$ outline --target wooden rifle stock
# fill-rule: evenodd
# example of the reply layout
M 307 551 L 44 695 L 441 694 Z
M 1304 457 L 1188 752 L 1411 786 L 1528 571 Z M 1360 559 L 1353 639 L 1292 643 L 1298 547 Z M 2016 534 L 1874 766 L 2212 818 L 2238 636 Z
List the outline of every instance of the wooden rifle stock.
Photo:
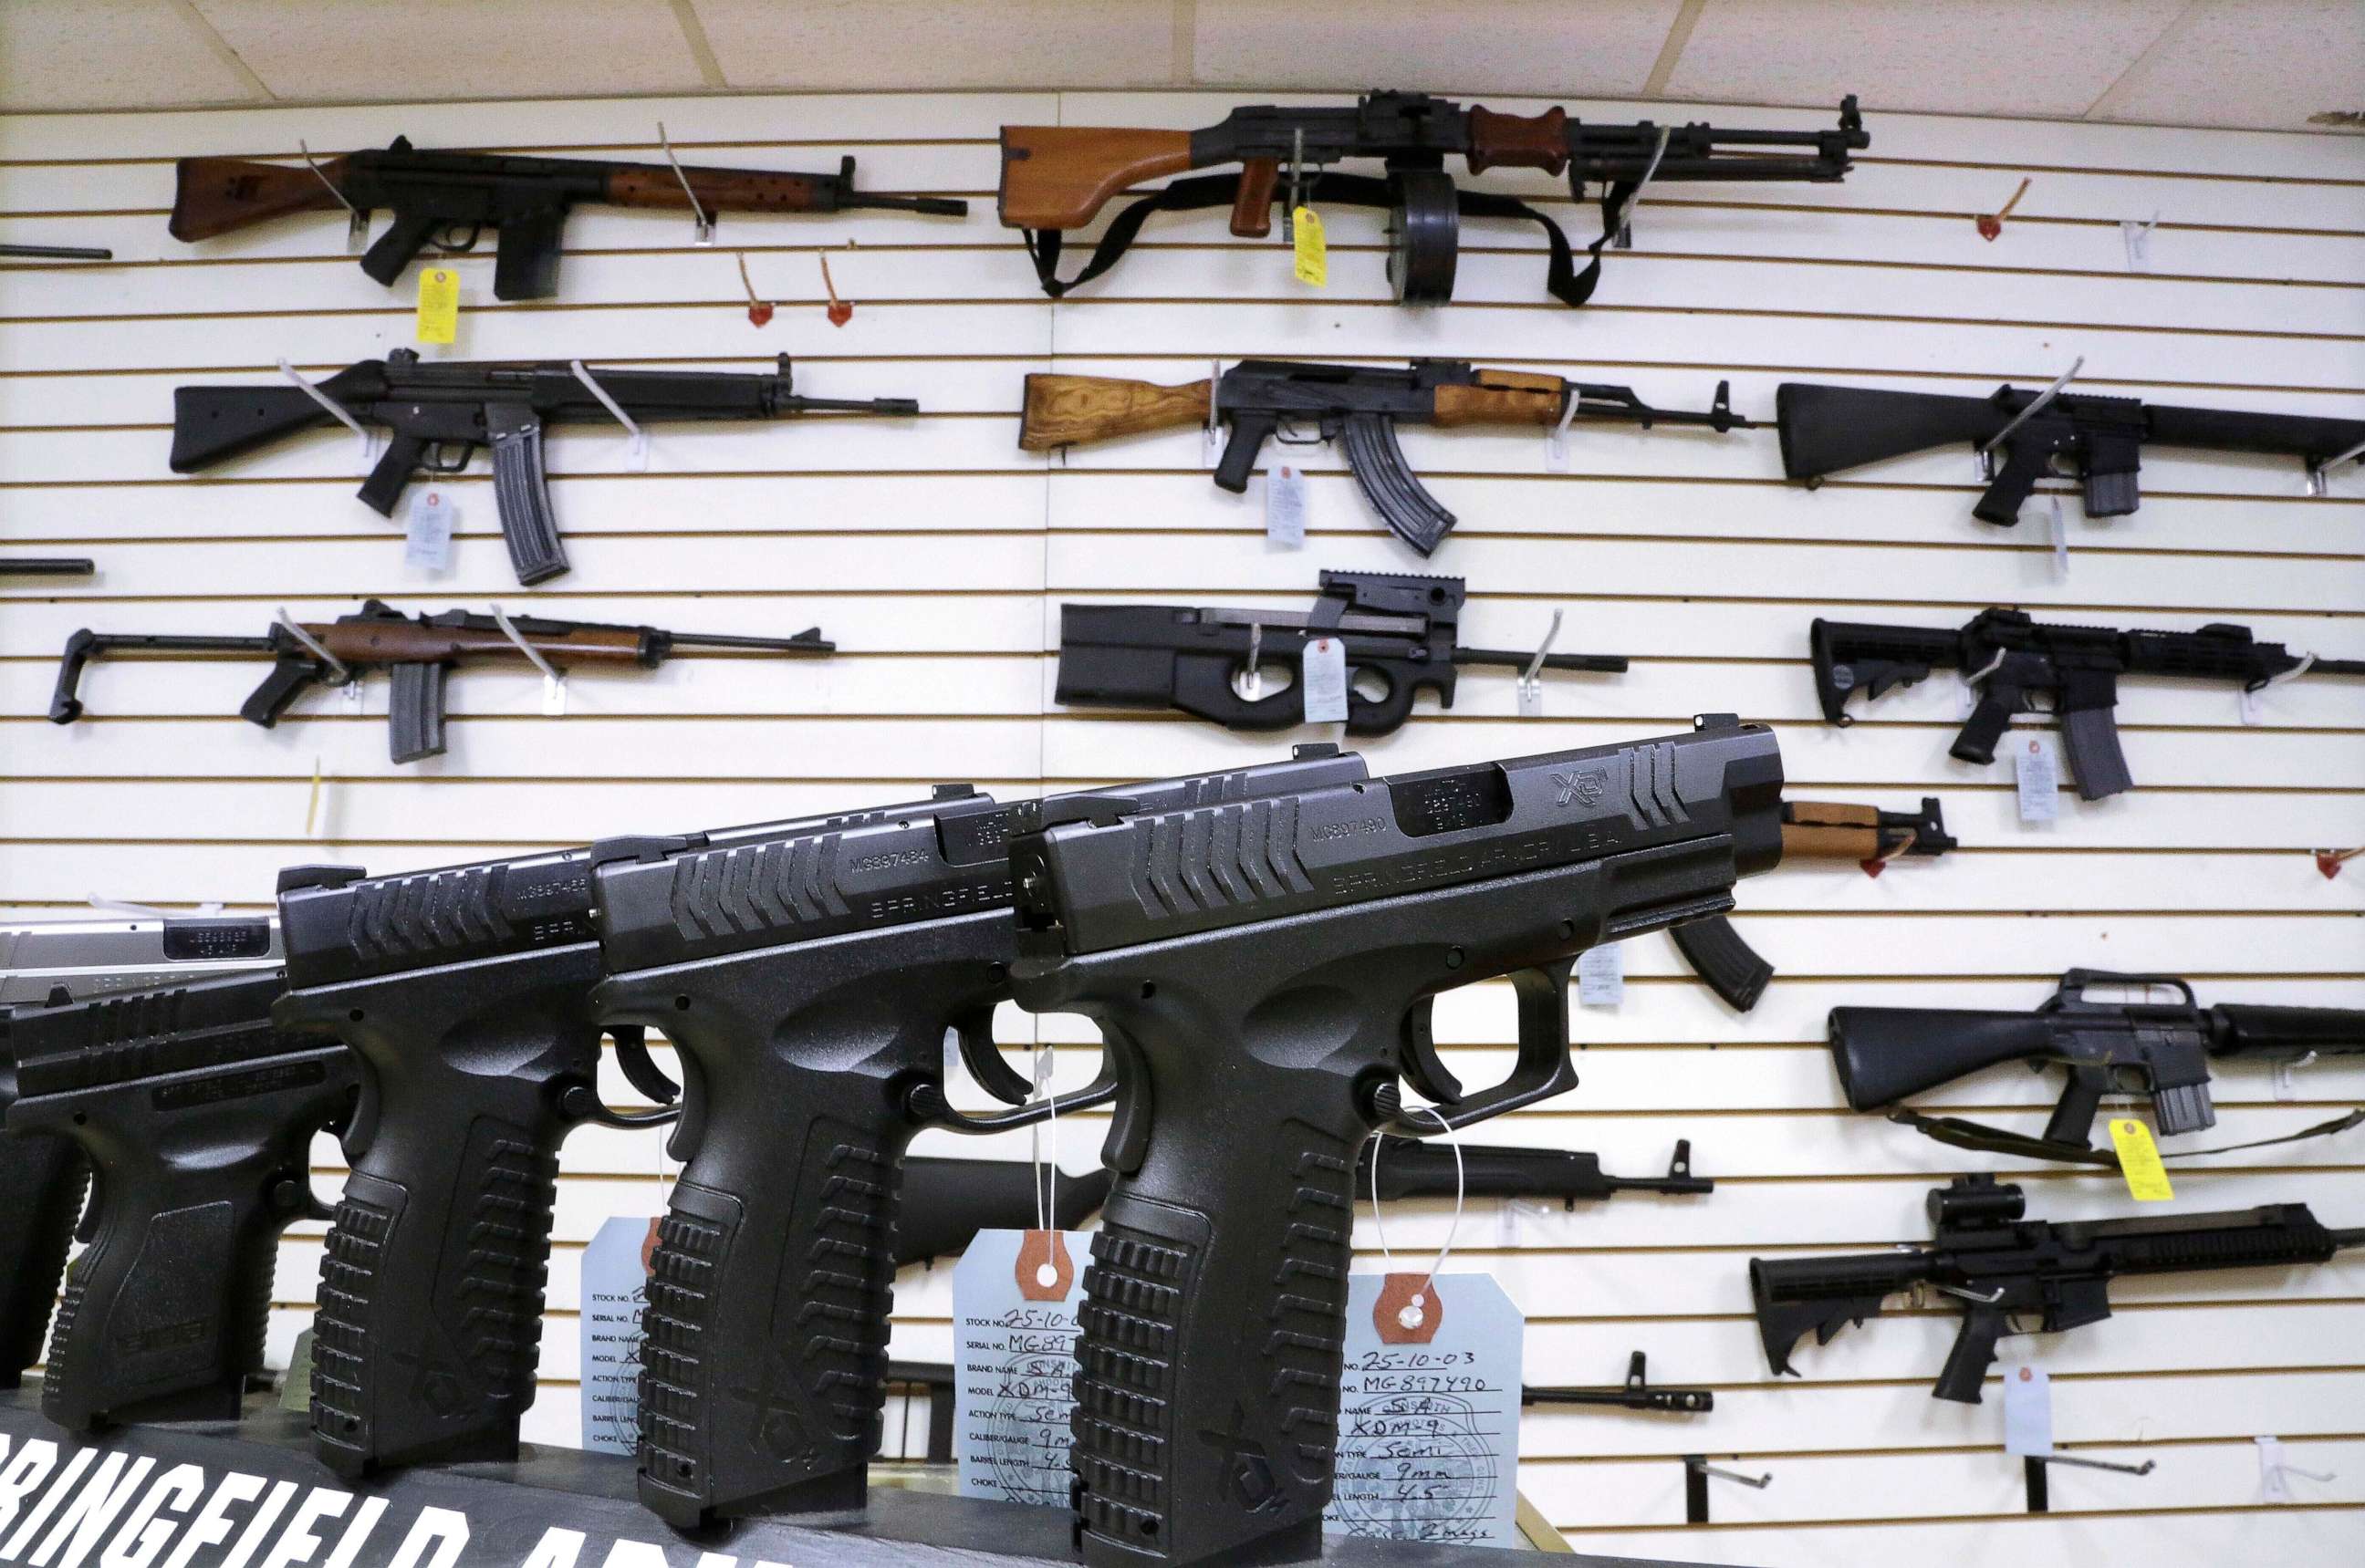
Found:
M 1879 858 L 1886 851 L 1880 834 L 1879 811 L 1874 807 L 1832 802 L 1788 801 L 1781 833 L 1785 857 L 1856 861 Z
M 687 167 L 681 172 L 704 211 L 805 212 L 832 210 L 835 205 L 827 176 L 712 167 Z M 621 164 L 607 177 L 604 201 L 623 207 L 688 210 L 689 205 L 681 179 L 668 165 Z
M 525 655 L 498 628 L 423 625 L 411 619 L 368 620 L 353 618 L 326 624 L 307 624 L 305 630 L 339 659 L 353 665 L 446 664 L 465 659 L 507 658 L 524 662 Z M 557 633 L 539 629 L 530 618 L 513 622 L 525 643 L 554 663 L 652 664 L 656 662 L 637 627 L 582 626 Z
M 1139 180 L 1182 172 L 1192 167 L 1191 135 L 1188 131 L 1058 127 L 1003 127 L 1002 132 L 1002 171 L 998 199 L 999 217 L 1004 226 L 1029 229 L 1069 230 L 1088 224 L 1108 200 Z
M 1485 369 L 1475 372 L 1475 386 L 1441 386 L 1435 389 L 1433 423 L 1441 429 L 1477 425 L 1530 425 L 1550 427 L 1557 424 L 1564 409 L 1568 388 L 1564 378 L 1545 374 Z
M 302 164 L 281 164 L 230 158 L 185 158 L 177 163 L 175 198 L 168 228 L 173 238 L 186 242 L 213 238 L 277 218 L 306 212 L 338 209 L 342 204 L 334 187 L 345 175 L 346 159 L 331 158 L 315 169 Z
M 1172 387 L 1122 378 L 1046 374 L 1027 375 L 1019 444 L 1025 451 L 1043 451 L 1125 435 L 1204 425 L 1211 412 L 1211 386 L 1206 379 Z
M 1566 111 L 1557 105 L 1541 115 L 1529 117 L 1498 113 L 1473 105 L 1468 115 L 1467 168 L 1474 174 L 1496 166 L 1538 168 L 1554 175 L 1561 174 L 1569 160 Z

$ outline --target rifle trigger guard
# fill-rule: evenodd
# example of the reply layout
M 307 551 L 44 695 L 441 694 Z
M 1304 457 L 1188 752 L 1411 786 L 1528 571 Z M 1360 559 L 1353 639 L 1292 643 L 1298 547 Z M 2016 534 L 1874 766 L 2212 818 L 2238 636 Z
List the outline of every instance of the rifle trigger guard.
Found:
M 456 221 L 441 226 L 432 241 L 440 251 L 451 254 L 463 254 L 473 251 L 481 238 L 484 227 L 481 222 L 465 225 L 465 238 L 455 239 L 452 236 L 461 234 L 464 226 Z
M 958 1016 L 951 1025 L 964 1066 L 980 1085 L 997 1099 L 1013 1106 L 1025 1104 L 1034 1093 L 1034 1085 L 1010 1067 L 995 1046 L 992 1030 L 992 1006 L 989 1004 Z
M 456 475 L 465 471 L 476 448 L 476 443 L 472 442 L 449 442 L 438 441 L 427 447 L 419 465 L 420 471 L 433 474 Z M 458 454 L 455 458 L 450 454 L 456 446 Z
M 925 1082 L 913 1089 L 906 1102 L 906 1114 L 925 1124 L 965 1134 L 982 1134 L 1011 1130 L 1106 1103 L 1115 1098 L 1117 1087 L 1113 1067 L 1104 1063 L 1102 1072 L 1087 1087 L 1037 1101 L 1030 1101 L 1006 1110 L 973 1114 L 953 1109 L 945 1098 L 940 1085 Z
M 1473 1094 L 1461 1094 L 1418 1110 L 1419 1124 L 1400 1112 L 1388 1117 L 1382 1130 L 1407 1137 L 1426 1137 L 1460 1128 L 1574 1089 L 1578 1081 L 1570 1056 L 1568 993 L 1575 959 L 1569 958 L 1512 972 L 1506 977 L 1516 990 L 1519 1021 L 1518 1058 L 1511 1071 L 1502 1083 Z M 1426 1036 L 1429 1009 L 1426 1001 L 1406 1020 L 1407 1069 L 1417 1064 L 1412 1031 Z

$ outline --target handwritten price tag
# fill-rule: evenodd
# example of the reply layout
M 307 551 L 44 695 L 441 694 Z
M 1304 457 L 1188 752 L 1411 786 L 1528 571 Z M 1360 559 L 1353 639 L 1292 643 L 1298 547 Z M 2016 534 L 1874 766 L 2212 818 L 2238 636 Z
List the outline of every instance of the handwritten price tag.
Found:
M 1321 217 L 1311 207 L 1300 206 L 1293 212 L 1294 268 L 1296 280 L 1317 288 L 1327 286 L 1327 242 Z
M 631 1454 L 638 1449 L 637 1394 L 643 1338 L 642 1320 L 656 1222 L 647 1215 L 617 1215 L 605 1220 L 587 1249 L 580 1267 L 580 1443 L 589 1451 Z
M 953 1278 L 954 1339 L 960 1347 L 956 1372 L 954 1442 L 960 1495 L 1062 1508 L 1069 1507 L 1074 1350 L 1082 1291 L 1081 1264 L 1089 1255 L 1089 1233 L 991 1229 L 979 1232 L 956 1266 Z
M 460 297 L 458 274 L 449 268 L 429 268 L 420 274 L 416 336 L 420 342 L 448 345 L 455 342 Z
M 2173 1202 L 2172 1187 L 2149 1128 L 2142 1122 L 2127 1118 L 2113 1118 L 2108 1126 L 2131 1196 L 2138 1202 Z

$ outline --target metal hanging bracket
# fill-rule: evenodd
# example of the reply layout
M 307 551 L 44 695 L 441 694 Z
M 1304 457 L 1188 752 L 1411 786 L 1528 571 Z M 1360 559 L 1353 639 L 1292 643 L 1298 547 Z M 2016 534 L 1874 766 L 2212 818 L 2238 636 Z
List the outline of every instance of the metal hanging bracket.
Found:
M 1222 443 L 1218 401 L 1221 375 L 1221 362 L 1219 358 L 1210 360 L 1209 393 L 1206 423 L 1205 429 L 1203 459 L 1205 465 L 1212 467 L 1218 464 Z
M 2365 456 L 2365 442 L 2361 442 L 2343 452 L 2318 463 L 2310 463 L 2307 466 L 2307 492 L 2311 497 L 2323 498 L 2329 494 L 2329 473 L 2333 469 Z
M 1993 480 L 1993 454 L 2016 430 L 2056 399 L 2081 369 L 2085 356 L 2081 355 L 2045 390 L 2022 408 L 2005 426 L 1976 450 L 1983 480 Z
M 701 247 L 713 244 L 715 221 L 700 202 L 672 147 L 664 122 L 659 120 L 656 127 L 661 147 L 682 188 L 694 217 L 694 242 Z
M 581 360 L 573 360 L 568 363 L 572 373 L 629 433 L 628 461 L 634 471 L 645 471 L 648 465 L 648 437 L 643 428 L 599 382 Z
M 1653 155 L 1641 178 L 1620 207 L 1612 230 L 1612 247 L 1620 251 L 1631 249 L 1631 221 L 1644 190 L 1653 178 L 1668 146 L 1673 127 L 1662 127 Z
M 563 674 L 517 630 L 499 603 L 493 603 L 489 607 L 491 616 L 499 628 L 544 677 L 544 697 L 543 711 L 545 716 L 563 716 L 566 711 L 565 681 Z
M 1708 1481 L 1711 1477 L 1744 1485 L 1756 1490 L 1765 1490 L 1773 1479 L 1771 1474 L 1754 1476 L 1711 1464 L 1704 1454 L 1683 1455 L 1686 1471 L 1687 1524 L 1705 1524 L 1709 1522 Z
M 2046 1454 L 2023 1456 L 2027 1511 L 2033 1514 L 2049 1513 L 2048 1466 L 2063 1464 L 2141 1477 L 2150 1474 L 2156 1468 L 2156 1461 L 2146 1460 L 2138 1464 L 2105 1461 L 2054 1452 Z
M 364 467 L 372 466 L 375 457 L 374 433 L 355 419 L 353 414 L 294 368 L 288 360 L 282 358 L 277 362 L 279 370 L 286 379 L 303 390 L 329 414 L 353 432 L 360 442 Z
M 1518 679 L 1517 695 L 1519 715 L 1523 718 L 1540 718 L 1543 716 L 1541 675 L 1546 657 L 1561 632 L 1564 610 L 1555 607 L 1544 637 Z
M 353 680 L 353 672 L 290 615 L 285 606 L 276 608 L 275 624 L 283 629 L 321 664 L 328 679 L 334 685 L 350 685 Z
M 349 251 L 359 251 L 366 237 L 368 219 L 366 212 L 353 205 L 319 165 L 307 142 L 299 138 L 299 150 L 308 166 L 349 213 L 347 242 Z
M 1302 127 L 1293 130 L 1293 147 L 1289 163 L 1287 196 L 1283 209 L 1281 238 L 1283 244 L 1295 244 L 1295 214 L 1302 201 L 1304 147 L 1304 131 Z

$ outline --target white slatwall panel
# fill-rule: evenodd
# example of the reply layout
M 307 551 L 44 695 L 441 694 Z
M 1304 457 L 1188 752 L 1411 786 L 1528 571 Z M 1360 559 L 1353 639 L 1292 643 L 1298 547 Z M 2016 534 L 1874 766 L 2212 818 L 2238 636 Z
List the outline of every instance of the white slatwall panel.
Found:
M 1283 744 L 1169 719 L 1050 710 L 1057 605 L 1070 599 L 1300 603 L 1320 566 L 1416 569 L 1368 517 L 1334 453 L 1309 454 L 1312 543 L 1302 555 L 1263 549 L 1259 500 L 1214 491 L 1190 436 L 1138 438 L 1043 465 L 1014 445 L 1021 376 L 1042 368 L 1190 380 L 1213 354 L 1456 355 L 1560 369 L 1694 407 L 1728 374 L 1743 413 L 1792 376 L 1961 391 L 2046 379 L 2079 353 L 2096 389 L 2244 408 L 2365 412 L 2365 149 L 2331 139 L 1889 116 L 1844 185 L 1656 191 L 1586 312 L 1550 304 L 1525 230 L 1474 233 L 1455 307 L 1414 313 L 1386 304 L 1373 216 L 1332 214 L 1335 287 L 1301 291 L 1274 247 L 1233 242 L 1216 214 L 1161 218 L 1117 274 L 1054 308 L 991 213 L 1002 122 L 1196 126 L 1230 106 L 1211 95 L 976 94 L 0 118 L 0 221 L 11 240 L 112 244 L 129 265 L 0 268 L 0 544 L 98 555 L 104 575 L 70 594 L 0 588 L 0 909 L 62 913 L 88 896 L 262 903 L 281 863 L 348 858 L 387 871 L 639 830 L 728 823 L 895 798 L 949 776 L 1016 793 L 1270 757 Z M 1473 643 L 1520 646 L 1565 605 L 1564 646 L 1632 655 L 1630 676 L 1556 682 L 1546 723 L 1518 722 L 1508 678 L 1473 673 L 1459 706 L 1369 747 L 1384 770 L 1649 734 L 1713 707 L 1775 722 L 1802 790 L 1889 804 L 1942 793 L 1963 851 L 1879 878 L 1801 866 L 1748 887 L 1746 932 L 1782 972 L 1755 1014 L 1736 1019 L 1687 978 L 1664 939 L 1634 943 L 1627 1007 L 1584 1014 L 1580 1091 L 1487 1129 L 1494 1140 L 1600 1149 L 1618 1171 L 1655 1171 L 1679 1137 L 1721 1186 L 1708 1201 L 1628 1199 L 1578 1214 L 1484 1203 L 1462 1224 L 1458 1256 L 1493 1267 L 1530 1314 L 1529 1379 L 1599 1383 L 1642 1347 L 1657 1376 L 1720 1390 L 1706 1422 L 1559 1412 L 1528 1421 L 1522 1486 L 1586 1548 L 1767 1563 L 2351 1561 L 2365 1548 L 2365 1268 L 2130 1282 L 2115 1321 L 2048 1345 L 2061 1440 L 2159 1461 L 2151 1479 L 2061 1472 L 2052 1519 L 2026 1519 L 1996 1411 L 1931 1401 L 1946 1321 L 1905 1314 L 1803 1360 L 1810 1382 L 1769 1381 L 1747 1317 L 1743 1260 L 1766 1249 L 1855 1248 L 1922 1235 L 1922 1194 L 1956 1167 L 1945 1149 L 1842 1108 L 1818 1037 L 1838 1002 L 2026 1007 L 2068 963 L 2183 970 L 2214 998 L 2365 1005 L 2365 871 L 2323 879 L 2305 851 L 2365 840 L 2365 690 L 2322 680 L 2278 688 L 2248 727 L 2226 692 L 2130 689 L 2121 709 L 2139 793 L 2021 829 L 2007 780 L 1945 758 L 1956 699 L 1942 681 L 1891 698 L 1844 736 L 1816 722 L 1803 632 L 1813 614 L 1940 624 L 2002 601 L 2096 621 L 2185 627 L 2225 617 L 2329 654 L 2365 655 L 2365 483 L 2352 467 L 2310 501 L 2292 465 L 2149 456 L 2138 517 L 2072 526 L 2072 572 L 2057 577 L 2039 509 L 2017 533 L 1974 524 L 1965 454 L 1908 458 L 1807 493 L 1782 486 L 1773 436 L 1602 431 L 1575 437 L 1573 473 L 1549 475 L 1530 437 L 1409 431 L 1404 446 L 1464 521 L 1434 566 L 1470 579 Z M 489 300 L 489 258 L 461 261 L 467 307 L 455 355 L 753 366 L 789 349 L 815 396 L 919 396 L 919 420 L 661 432 L 648 473 L 627 472 L 620 441 L 573 431 L 552 442 L 553 493 L 577 569 L 530 597 L 511 582 L 482 476 L 460 480 L 461 545 L 444 578 L 408 571 L 393 530 L 356 503 L 351 443 L 323 435 L 188 481 L 165 468 L 171 386 L 376 355 L 409 338 L 408 298 L 361 278 L 326 218 L 192 248 L 164 236 L 173 156 L 371 144 L 403 130 L 438 143 L 644 156 L 661 114 L 701 162 L 813 168 L 855 151 L 865 185 L 978 198 L 969 221 L 725 219 L 779 319 L 750 328 L 733 262 L 664 217 L 588 212 L 572 223 L 561 300 L 507 308 Z M 533 680 L 475 673 L 454 682 L 451 755 L 408 769 L 385 762 L 380 687 L 359 716 L 320 701 L 266 735 L 232 717 L 252 669 L 193 660 L 99 666 L 81 726 L 41 722 L 56 649 L 75 626 L 252 633 L 277 605 L 325 616 L 365 593 L 420 609 L 497 597 L 555 613 L 735 632 L 824 626 L 843 651 L 825 664 L 685 658 L 646 678 L 577 678 L 566 720 L 543 719 Z M 658 1202 L 654 1137 L 587 1129 L 566 1148 L 542 1393 L 530 1435 L 572 1440 L 579 1252 L 602 1218 Z M 2337 1224 L 2365 1213 L 2355 1140 L 2256 1151 L 2178 1178 L 2191 1207 L 2307 1199 Z M 2289 1132 L 2365 1095 L 2365 1068 L 2316 1069 L 2286 1102 L 2256 1072 L 2220 1076 L 2225 1134 Z M 1484 985 L 1439 1007 L 1439 1035 L 1470 1075 L 1496 1071 L 1512 1036 L 1508 991 Z M 1716 1487 L 1717 1526 L 1685 1531 L 1679 1454 L 1709 1447 L 1780 1476 L 1765 1493 Z M 897 1355 L 949 1350 L 948 1275 L 913 1270 L 898 1294 Z M 2037 1127 L 2045 1085 L 2010 1074 L 1943 1095 L 1947 1106 Z M 2023 1173 L 2046 1215 L 2123 1212 L 2111 1180 L 2052 1170 Z M 275 1351 L 307 1321 L 319 1249 L 314 1226 L 286 1244 Z M 2262 1506 L 2250 1436 L 2293 1439 L 2293 1462 L 2340 1476 Z M 2158 213 L 2149 274 L 2126 273 L 2118 221 Z M 1068 1080 L 1090 1070 L 1089 1030 L 1047 1019 Z M 816 246 L 857 311 L 842 330 L 823 320 Z M 2026 173 L 2034 182 L 1998 243 L 1971 229 Z M 1415 1204 L 1399 1223 L 1416 1244 L 1444 1238 L 1446 1206 Z M 1709 118 L 1811 127 L 1813 113 L 1740 109 Z M 1551 182 L 1504 170 L 1477 183 L 1550 198 Z

